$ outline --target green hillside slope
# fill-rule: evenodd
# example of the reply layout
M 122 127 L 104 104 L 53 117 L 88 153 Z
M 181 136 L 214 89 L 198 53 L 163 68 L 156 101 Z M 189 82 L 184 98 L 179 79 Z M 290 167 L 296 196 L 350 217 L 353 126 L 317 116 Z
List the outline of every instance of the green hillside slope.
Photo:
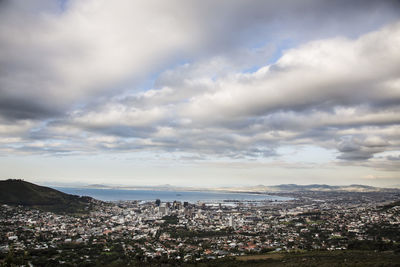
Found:
M 7 180 L 0 180 L 0 203 L 2 204 L 27 206 L 58 213 L 86 213 L 89 209 L 92 198 L 88 197 L 82 197 L 66 194 L 51 188 L 38 185 L 20 180 L 11 179 Z

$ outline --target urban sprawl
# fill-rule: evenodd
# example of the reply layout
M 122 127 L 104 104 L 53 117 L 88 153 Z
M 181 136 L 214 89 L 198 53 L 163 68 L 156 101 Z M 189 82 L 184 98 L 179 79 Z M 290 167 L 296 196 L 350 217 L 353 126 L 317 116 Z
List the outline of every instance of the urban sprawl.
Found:
M 70 264 L 95 264 L 101 262 L 112 262 L 118 259 L 123 261 L 150 262 L 158 261 L 173 262 L 199 262 L 234 256 L 283 251 L 310 250 L 336 250 L 361 249 L 364 245 L 376 250 L 376 246 L 392 246 L 400 241 L 400 207 L 395 205 L 387 205 L 399 199 L 399 193 L 377 192 L 364 193 L 358 192 L 309 192 L 279 194 L 291 198 L 286 201 L 259 201 L 255 202 L 225 201 L 218 203 L 209 203 L 165 202 L 159 200 L 150 202 L 137 201 L 107 202 L 92 200 L 90 211 L 85 215 L 60 215 L 20 206 L 15 207 L 4 205 L 0 206 L 0 252 L 4 261 L 8 257 L 20 260 L 20 264 L 44 265 L 50 262 L 55 265 Z

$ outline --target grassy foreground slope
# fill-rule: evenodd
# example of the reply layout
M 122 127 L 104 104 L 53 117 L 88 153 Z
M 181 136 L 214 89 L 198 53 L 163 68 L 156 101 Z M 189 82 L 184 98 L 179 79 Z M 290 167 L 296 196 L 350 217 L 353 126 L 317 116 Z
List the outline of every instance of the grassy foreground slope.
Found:
M 83 197 L 67 194 L 48 187 L 41 186 L 21 180 L 10 179 L 8 180 L 0 180 L 0 204 L 15 205 L 19 205 L 37 208 L 45 211 L 49 211 L 59 213 L 85 213 L 89 208 L 91 197 Z
M 360 251 L 348 250 L 346 251 L 312 251 L 293 253 L 274 253 L 261 255 L 247 256 L 240 256 L 233 259 L 221 259 L 212 261 L 193 264 L 186 264 L 183 266 L 194 266 L 198 267 L 207 266 L 220 266 L 239 267 L 243 266 L 262 267 L 278 267 L 289 266 L 293 267 L 308 266 L 322 267 L 341 266 L 357 266 L 361 267 L 376 266 L 400 266 L 400 254 L 392 251 Z

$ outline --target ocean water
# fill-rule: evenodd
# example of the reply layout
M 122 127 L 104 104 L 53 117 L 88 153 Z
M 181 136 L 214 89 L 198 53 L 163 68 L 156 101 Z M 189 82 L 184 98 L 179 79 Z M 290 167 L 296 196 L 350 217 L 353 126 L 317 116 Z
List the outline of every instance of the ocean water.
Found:
M 102 189 L 76 188 L 58 187 L 53 187 L 62 192 L 75 195 L 84 196 L 89 196 L 99 200 L 108 201 L 131 200 L 154 201 L 159 198 L 162 202 L 185 201 L 192 203 L 200 202 L 211 203 L 209 202 L 217 203 L 233 201 L 237 200 L 245 202 L 252 201 L 284 201 L 292 199 L 290 198 L 261 194 L 237 193 L 206 192 L 202 191 L 175 191 L 141 190 Z

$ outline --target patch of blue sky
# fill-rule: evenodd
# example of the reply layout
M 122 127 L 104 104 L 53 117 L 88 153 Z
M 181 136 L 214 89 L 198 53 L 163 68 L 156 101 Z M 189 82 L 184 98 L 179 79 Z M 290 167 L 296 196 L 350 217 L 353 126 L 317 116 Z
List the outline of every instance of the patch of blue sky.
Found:
M 272 52 L 268 58 L 266 60 L 264 64 L 257 64 L 250 67 L 242 71 L 244 73 L 252 73 L 256 72 L 262 67 L 275 64 L 282 56 L 284 52 L 285 51 L 289 49 L 293 48 L 299 45 L 299 41 L 297 41 L 293 39 L 285 39 L 276 44 L 273 44 L 273 46 Z M 265 49 L 266 46 L 271 46 L 272 44 L 271 44 L 267 42 L 263 42 L 256 45 L 251 48 L 251 50 L 258 50 Z
M 69 0 L 57 0 L 58 7 L 60 12 L 62 13 L 65 12 L 68 6 L 68 4 Z
M 149 90 L 156 89 L 161 89 L 156 87 L 158 87 L 157 82 L 160 77 L 165 71 L 172 70 L 180 66 L 183 66 L 187 64 L 191 64 L 191 61 L 185 60 L 178 60 L 167 66 L 163 66 L 163 68 L 158 68 L 158 70 L 151 72 L 149 75 L 132 86 L 132 85 L 129 86 L 130 88 L 127 93 L 129 94 L 132 93 L 136 93 L 145 92 Z
M 249 73 L 249 74 L 257 72 L 260 68 L 262 66 L 258 65 L 255 65 L 251 67 L 243 70 L 242 73 Z
M 279 43 L 276 47 L 273 54 L 271 56 L 268 60 L 267 64 L 275 64 L 283 55 L 284 51 L 295 47 L 299 45 L 299 42 L 292 39 L 286 39 L 279 42 Z

